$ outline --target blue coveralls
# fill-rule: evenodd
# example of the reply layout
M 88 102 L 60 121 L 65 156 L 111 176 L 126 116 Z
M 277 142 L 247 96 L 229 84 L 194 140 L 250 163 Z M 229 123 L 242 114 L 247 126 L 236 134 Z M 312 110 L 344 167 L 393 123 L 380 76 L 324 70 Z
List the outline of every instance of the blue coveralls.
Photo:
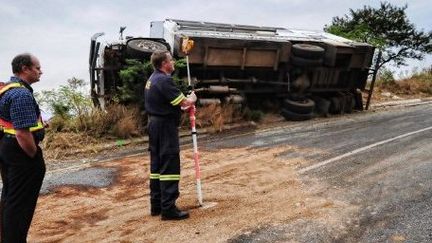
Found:
M 180 165 L 178 128 L 180 119 L 181 111 L 179 104 L 185 97 L 181 91 L 176 87 L 171 76 L 160 71 L 156 70 L 147 82 L 145 88 L 145 109 L 149 116 L 148 130 L 149 138 L 149 147 L 151 164 L 150 169 L 150 188 L 151 204 L 152 210 L 159 210 L 166 211 L 175 208 L 175 202 L 179 195 Z

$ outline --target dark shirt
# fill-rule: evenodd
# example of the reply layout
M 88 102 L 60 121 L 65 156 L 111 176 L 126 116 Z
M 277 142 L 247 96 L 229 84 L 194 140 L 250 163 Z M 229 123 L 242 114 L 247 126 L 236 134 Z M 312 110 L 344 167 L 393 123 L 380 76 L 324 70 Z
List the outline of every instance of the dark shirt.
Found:
M 13 88 L 2 94 L 0 98 L 0 117 L 5 120 L 12 122 L 15 129 L 29 128 L 37 125 L 40 114 L 39 106 L 33 96 L 33 90 L 29 84 L 22 80 L 16 77 L 11 77 L 10 82 L 17 82 L 21 83 L 25 87 Z M 43 135 L 37 136 L 39 141 L 43 139 Z M 41 134 L 41 131 L 36 133 Z
M 176 87 L 173 80 L 171 76 L 164 73 L 158 70 L 156 70 L 150 77 L 146 84 L 145 89 L 145 109 L 149 115 L 163 117 L 167 117 L 175 119 L 179 119 L 181 111 L 179 105 L 185 97 L 181 91 Z

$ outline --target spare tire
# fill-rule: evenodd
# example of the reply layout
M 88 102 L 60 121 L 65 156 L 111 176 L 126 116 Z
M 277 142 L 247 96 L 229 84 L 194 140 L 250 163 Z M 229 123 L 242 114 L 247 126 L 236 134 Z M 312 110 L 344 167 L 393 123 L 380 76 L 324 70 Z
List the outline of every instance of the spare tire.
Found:
M 287 110 L 283 108 L 281 111 L 281 114 L 286 120 L 291 121 L 302 121 L 311 119 L 313 117 L 313 113 L 305 114 L 300 114 Z
M 293 55 L 299 57 L 309 59 L 319 59 L 323 57 L 325 52 L 325 49 L 319 46 L 315 45 L 302 43 L 303 44 L 296 44 L 292 45 L 292 49 Z
M 134 38 L 127 41 L 127 47 L 126 51 L 129 58 L 146 58 L 150 57 L 153 52 L 158 51 L 166 51 L 168 50 L 166 46 L 162 43 L 156 41 L 143 38 Z
M 300 101 L 296 101 L 289 99 L 285 99 L 283 103 L 283 105 L 284 109 L 300 114 L 308 114 L 314 111 L 315 103 L 313 100 L 306 98 L 304 99 Z

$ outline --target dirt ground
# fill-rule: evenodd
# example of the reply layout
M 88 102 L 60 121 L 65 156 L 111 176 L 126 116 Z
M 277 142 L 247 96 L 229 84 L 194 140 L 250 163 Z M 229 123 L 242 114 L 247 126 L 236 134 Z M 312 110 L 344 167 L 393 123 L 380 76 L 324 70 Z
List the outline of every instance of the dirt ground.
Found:
M 210 151 L 201 151 L 201 158 L 204 208 L 199 208 L 197 204 L 194 172 L 191 148 L 181 152 L 182 161 L 181 194 L 178 204 L 180 208 L 189 209 L 191 214 L 190 219 L 179 221 L 161 221 L 159 217 L 149 216 L 149 191 L 148 187 L 149 161 L 147 156 L 131 157 L 101 164 L 105 168 L 115 168 L 118 172 L 114 183 L 109 188 L 62 187 L 54 190 L 54 192 L 40 197 L 29 236 L 29 242 L 224 242 L 240 234 L 249 232 L 263 226 L 283 224 L 298 219 L 318 219 L 325 214 L 328 220 L 329 210 L 342 214 L 337 208 L 347 208 L 331 200 L 310 195 L 299 180 L 295 172 L 295 168 L 305 162 L 300 160 L 282 160 L 277 158 L 278 154 L 288 150 L 297 150 L 300 148 L 284 147 L 255 149 L 245 148 L 214 149 Z M 215 203 L 213 207 L 205 208 Z

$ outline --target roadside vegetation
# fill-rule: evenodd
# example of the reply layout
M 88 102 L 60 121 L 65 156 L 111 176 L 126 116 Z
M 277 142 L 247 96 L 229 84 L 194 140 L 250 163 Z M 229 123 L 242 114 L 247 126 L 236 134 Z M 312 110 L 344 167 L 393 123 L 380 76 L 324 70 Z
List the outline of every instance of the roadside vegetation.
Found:
M 423 98 L 432 96 L 432 66 L 431 68 L 420 70 L 422 71 L 414 70 L 410 74 L 396 79 L 394 73 L 388 69 L 384 69 L 380 70 L 375 86 L 376 88 L 373 96 L 375 101 L 395 100 L 405 98 Z
M 117 102 L 108 105 L 105 110 L 94 107 L 89 96 L 86 91 L 87 86 L 83 80 L 73 78 L 68 80 L 67 84 L 55 90 L 45 91 L 37 94 L 36 96 L 44 110 L 52 115 L 43 145 L 49 159 L 54 159 L 72 155 L 75 151 L 82 151 L 86 153 L 96 153 L 99 149 L 106 148 L 107 144 L 115 144 L 121 147 L 124 143 L 124 139 L 143 138 L 146 134 L 146 117 L 140 109 L 140 105 L 135 103 L 124 104 Z M 432 96 L 432 67 L 421 71 L 413 71 L 410 75 L 396 80 L 394 73 L 387 69 L 382 69 L 377 77 L 376 86 L 372 102 L 378 102 L 406 98 L 420 98 Z M 252 110 L 234 105 L 227 104 L 225 105 L 209 105 L 198 109 L 196 115 L 196 122 L 197 128 L 206 128 L 207 132 L 213 133 L 223 131 L 226 126 L 230 124 L 247 121 L 259 122 L 264 118 L 266 113 L 271 111 Z M 181 127 L 185 130 L 189 129 L 189 114 L 184 112 L 181 122 Z
M 44 112 L 51 115 L 43 144 L 48 158 L 60 158 L 64 156 L 71 155 L 73 151 L 82 150 L 88 152 L 97 152 L 99 147 L 112 143 L 122 146 L 124 139 L 141 138 L 146 135 L 147 118 L 144 109 L 144 82 L 151 73 L 151 67 L 149 63 L 144 63 L 134 60 L 128 60 L 126 68 L 120 72 L 120 77 L 123 83 L 112 102 L 103 110 L 94 106 L 87 90 L 88 86 L 82 79 L 72 78 L 68 80 L 66 85 L 62 85 L 57 89 L 39 92 L 35 96 Z M 196 128 L 206 128 L 209 133 L 222 132 L 227 124 L 244 121 L 260 121 L 264 113 L 259 111 L 228 104 L 221 105 L 209 105 L 198 109 L 196 115 Z M 184 81 L 178 78 L 177 74 L 185 68 L 185 60 L 176 61 L 176 72 L 173 76 L 176 83 L 185 94 L 187 91 L 187 86 Z M 189 129 L 189 113 L 184 113 L 181 120 L 181 129 Z

